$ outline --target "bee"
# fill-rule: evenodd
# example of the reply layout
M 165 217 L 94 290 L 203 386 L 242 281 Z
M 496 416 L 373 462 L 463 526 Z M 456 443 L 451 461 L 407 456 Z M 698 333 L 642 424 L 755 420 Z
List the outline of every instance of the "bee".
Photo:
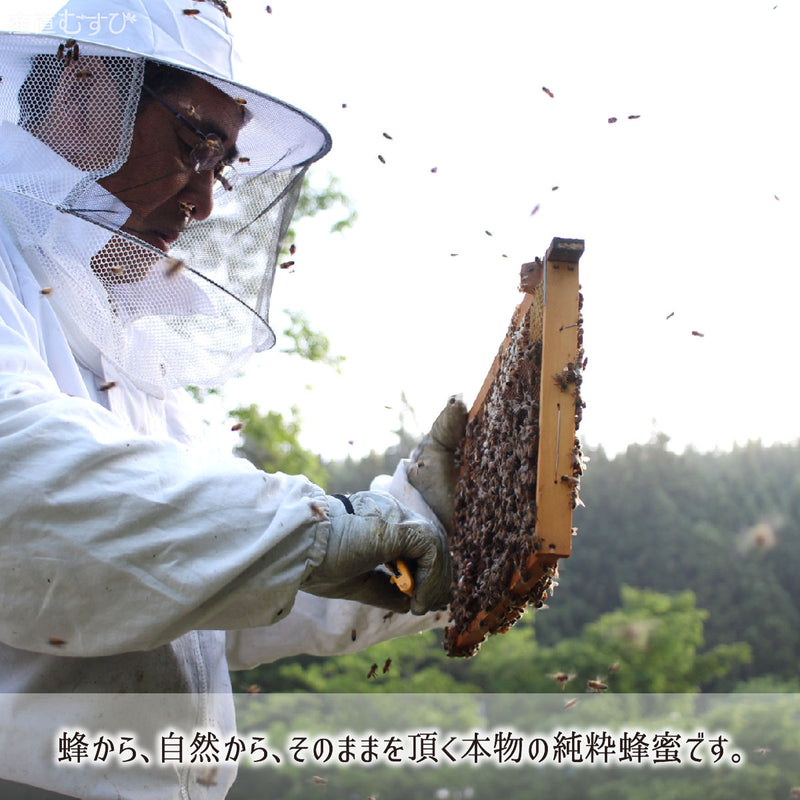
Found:
M 319 776 L 313 776 L 310 780 L 310 782 L 316 785 L 323 785 L 327 784 L 327 779 L 323 778 Z
M 393 615 L 394 612 L 390 611 L 387 612 L 387 613 L 383 615 L 383 620 L 386 621 L 390 619 Z
M 604 683 L 598 680 L 587 680 L 587 690 L 593 692 L 603 692 L 607 690 L 608 686 Z
M 167 259 L 167 266 L 165 272 L 166 276 L 169 278 L 175 277 L 186 265 L 184 261 L 176 258 L 171 257 Z
M 236 97 L 235 99 L 238 104 L 241 105 L 247 105 L 247 100 L 244 98 L 240 97 Z
M 226 0 L 209 0 L 224 13 L 226 17 L 231 18 L 231 14 L 228 8 Z
M 290 245 L 289 251 L 290 255 L 294 255 L 296 252 L 296 246 L 294 243 Z
M 431 168 L 430 172 L 435 174 L 436 173 L 438 172 L 438 167 L 434 167 L 432 168 Z
M 549 677 L 553 678 L 556 682 L 560 686 L 562 691 L 564 691 L 566 684 L 575 677 L 575 673 L 557 672 L 549 675 Z
M 354 627 L 351 631 L 351 639 L 354 643 L 355 642 L 357 638 L 357 631 Z
M 383 137 L 389 140 L 392 140 L 393 138 L 391 135 L 385 132 L 382 133 Z
M 666 318 L 668 320 L 674 316 L 675 312 L 673 311 L 668 314 Z
M 281 269 L 287 269 L 295 265 L 295 261 L 289 260 L 291 261 L 286 261 L 281 263 L 280 266 Z
M 488 230 L 486 230 L 484 231 L 487 236 L 493 236 L 492 232 Z
M 376 677 L 376 674 L 378 667 L 377 663 L 373 663 L 370 668 L 367 674 L 367 679 L 371 678 Z
M 236 431 L 240 431 L 243 427 L 243 423 L 239 422 L 231 426 L 231 431 L 236 432 Z
M 207 787 L 216 786 L 217 784 L 216 778 L 219 771 L 217 767 L 212 767 L 205 775 L 197 777 L 196 782 L 201 785 Z
M 265 10 L 268 14 L 272 14 L 272 9 L 270 5 L 267 5 Z
M 608 672 L 615 673 L 619 672 L 620 668 L 620 664 L 619 662 L 615 662 L 611 664 L 610 664 L 608 668 Z
M 58 47 L 56 55 L 58 60 L 64 60 L 65 46 L 62 42 Z
M 569 710 L 569 709 L 574 707 L 579 702 L 578 698 L 573 698 L 569 700 L 564 704 L 564 710 Z
M 635 114 L 637 115 L 628 115 L 628 119 L 630 120 L 639 119 L 641 115 Z
M 551 191 L 557 191 L 559 188 L 558 184 L 557 186 L 556 184 L 555 186 L 551 187 Z
M 344 109 L 348 108 L 347 107 L 347 103 L 342 103 L 341 107 Z
M 382 671 L 385 675 L 389 670 L 392 660 L 391 658 L 387 658 L 383 665 L 382 670 Z
M 116 386 L 116 381 L 107 381 L 100 384 L 98 388 L 101 391 L 108 391 Z
M 541 90 L 551 98 L 555 97 L 554 96 L 553 92 L 546 87 L 543 86 Z
M 88 70 L 83 70 L 76 73 L 76 77 L 79 79 L 89 79 L 94 77 L 94 73 Z
M 312 513 L 316 519 L 321 521 L 326 519 L 326 516 L 324 510 L 321 506 L 316 503 L 311 502 L 310 506 Z
M 195 106 L 191 104 L 187 106 L 186 110 L 187 116 L 192 117 L 190 118 L 195 118 L 197 117 L 197 113 L 196 108 Z
M 240 156 L 238 160 L 241 163 L 249 163 L 250 161 L 250 157 Z
M 261 689 L 261 687 L 257 684 L 252 684 L 248 687 L 247 691 L 249 695 L 250 693 L 251 695 L 255 694 L 260 693 Z
M 382 155 L 378 155 L 378 160 L 383 164 L 387 163 L 386 162 L 385 159 Z
M 531 216 L 535 215 L 540 209 L 540 205 L 536 204 L 532 210 L 531 209 L 530 216 Z
M 694 330 L 692 331 L 692 335 L 698 337 L 703 338 L 704 336 L 704 334 L 698 331 Z
M 183 9 L 183 14 L 187 16 L 195 16 L 199 14 L 201 12 L 197 9 Z
M 456 257 L 460 254 L 456 253 L 451 253 L 450 256 L 452 257 Z
M 41 294 L 45 296 L 50 295 L 53 291 L 52 287 L 48 286 L 41 288 Z
M 764 756 L 769 752 L 770 752 L 770 748 L 766 748 L 762 747 L 758 748 L 754 751 L 759 755 Z
M 613 124 L 617 122 L 618 121 L 617 118 L 613 116 L 608 118 L 608 122 L 609 124 Z
M 53 646 L 60 647 L 66 644 L 66 641 L 58 637 L 50 636 L 47 643 Z

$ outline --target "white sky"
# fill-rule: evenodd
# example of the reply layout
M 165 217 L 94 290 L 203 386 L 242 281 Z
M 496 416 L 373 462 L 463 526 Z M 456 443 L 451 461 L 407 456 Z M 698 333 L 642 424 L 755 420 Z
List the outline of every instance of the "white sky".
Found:
M 460 392 L 471 403 L 496 352 L 516 303 L 519 265 L 544 254 L 553 236 L 586 239 L 581 275 L 584 297 L 586 369 L 582 438 L 613 453 L 663 430 L 676 450 L 727 448 L 736 440 L 793 441 L 800 435 L 796 407 L 795 310 L 800 278 L 794 234 L 800 214 L 800 9 L 796 0 L 709 1 L 483 0 L 275 0 L 269 15 L 263 3 L 229 0 L 235 23 L 250 38 L 248 66 L 258 87 L 307 111 L 327 126 L 334 139 L 333 152 L 313 169 L 318 183 L 335 174 L 360 215 L 355 227 L 342 235 L 327 233 L 337 215 L 299 225 L 295 270 L 277 274 L 272 308 L 302 309 L 346 359 L 341 375 L 271 352 L 228 390 L 227 403 L 256 402 L 265 410 L 301 407 L 305 445 L 330 458 L 391 445 L 402 390 L 416 411 L 417 427 L 425 430 L 451 393 Z

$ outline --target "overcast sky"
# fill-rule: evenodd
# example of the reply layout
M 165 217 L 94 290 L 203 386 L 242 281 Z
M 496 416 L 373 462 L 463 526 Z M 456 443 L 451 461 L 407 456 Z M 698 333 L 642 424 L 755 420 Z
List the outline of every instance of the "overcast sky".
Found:
M 663 430 L 676 450 L 725 448 L 754 439 L 789 442 L 797 438 L 795 338 L 798 255 L 794 236 L 800 211 L 798 3 L 794 2 L 576 2 L 549 0 L 538 2 L 397 2 L 276 0 L 270 14 L 254 4 L 247 14 L 237 5 L 234 21 L 257 33 L 259 55 L 247 61 L 261 87 L 316 116 L 333 133 L 334 151 L 314 168 L 319 181 L 337 175 L 359 214 L 355 227 L 342 235 L 326 233 L 333 218 L 300 226 L 295 271 L 277 275 L 273 307 L 301 308 L 347 360 L 340 376 L 268 354 L 245 389 L 248 400 L 284 408 L 293 400 L 301 407 L 308 445 L 333 456 L 388 445 L 403 390 L 424 429 L 451 392 L 461 392 L 471 404 L 496 351 L 519 296 L 516 288 L 520 264 L 543 254 L 554 236 L 586 240 L 582 266 L 586 352 L 584 441 L 616 452 Z

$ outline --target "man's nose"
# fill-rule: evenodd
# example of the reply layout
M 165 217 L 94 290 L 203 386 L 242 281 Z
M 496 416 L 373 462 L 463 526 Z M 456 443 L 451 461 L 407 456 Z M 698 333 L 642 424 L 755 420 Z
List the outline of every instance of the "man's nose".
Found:
M 197 172 L 192 172 L 190 179 L 178 197 L 179 202 L 193 205 L 192 219 L 203 220 L 209 217 L 213 211 L 215 180 L 213 169 Z

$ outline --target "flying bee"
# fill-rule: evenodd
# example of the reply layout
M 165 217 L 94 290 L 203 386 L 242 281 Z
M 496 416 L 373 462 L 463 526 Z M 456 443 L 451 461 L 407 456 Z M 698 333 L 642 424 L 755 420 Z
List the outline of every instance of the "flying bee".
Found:
M 371 678 L 376 677 L 376 675 L 378 667 L 377 663 L 373 663 L 370 668 L 367 674 L 367 679 Z
M 392 140 L 393 138 L 392 136 L 385 132 L 382 133 L 383 137 L 389 140 Z
M 351 631 L 351 639 L 354 643 L 355 642 L 357 638 L 357 631 L 354 627 Z
M 604 692 L 609 688 L 606 684 L 598 680 L 587 680 L 587 690 L 593 692 Z
M 248 163 L 250 162 L 250 158 L 245 156 L 240 156 L 237 160 L 241 163 Z
M 187 16 L 195 16 L 199 14 L 201 12 L 197 9 L 183 9 L 183 14 Z
M 567 710 L 574 707 L 579 702 L 578 698 L 573 698 L 569 700 L 564 704 L 564 710 Z
M 324 510 L 321 506 L 316 503 L 311 503 L 310 506 L 313 515 L 316 519 L 321 521 L 326 519 L 326 516 Z
M 53 290 L 51 286 L 46 286 L 41 289 L 41 294 L 46 296 L 51 294 Z
M 294 266 L 295 262 L 296 261 L 289 260 L 291 261 L 286 261 L 281 263 L 280 266 L 281 269 L 288 269 L 293 266 Z
M 386 621 L 392 617 L 394 612 L 390 611 L 387 612 L 387 613 L 383 615 L 383 620 Z
M 556 672 L 549 675 L 549 677 L 553 678 L 560 687 L 563 692 L 565 687 L 568 682 L 576 677 L 575 673 L 560 672 Z
M 272 9 L 270 5 L 267 5 L 265 10 L 268 14 L 272 14 Z
M 553 92 L 546 87 L 543 86 L 541 90 L 551 98 L 555 98 Z
M 255 694 L 260 693 L 261 689 L 261 687 L 257 684 L 252 684 L 248 687 L 247 691 L 249 695 L 250 693 L 251 695 Z
M 94 73 L 88 70 L 83 70 L 76 73 L 76 77 L 79 79 L 89 79 L 94 77 Z
M 703 338 L 704 336 L 704 334 L 698 331 L 694 330 L 693 329 L 692 334 L 693 336 Z
M 240 431 L 243 427 L 243 423 L 239 422 L 234 424 L 231 427 L 231 431 L 236 432 L 236 431 Z
M 289 251 L 290 255 L 294 255 L 296 252 L 296 246 L 294 243 L 290 245 Z
M 238 104 L 241 105 L 247 105 L 247 100 L 244 98 L 240 97 L 236 97 L 235 99 Z
M 116 381 L 105 381 L 98 386 L 99 391 L 108 391 L 116 386 Z
M 434 167 L 432 168 L 431 168 L 430 172 L 435 174 L 436 173 L 438 172 L 438 167 Z
M 201 785 L 207 787 L 216 786 L 217 784 L 216 778 L 219 771 L 217 767 L 211 767 L 205 775 L 197 777 L 196 782 Z
M 310 782 L 316 785 L 323 785 L 327 784 L 327 779 L 323 778 L 319 776 L 313 776 L 310 780 Z
M 60 647 L 66 644 L 66 641 L 58 637 L 50 636 L 47 643 L 53 646 Z
M 383 164 L 387 163 L 386 162 L 385 159 L 382 155 L 378 155 L 378 160 Z
M 628 115 L 628 119 L 630 120 L 639 119 L 641 115 L 635 114 L 637 115 Z
M 384 674 L 388 672 L 391 664 L 392 660 L 391 658 L 387 658 L 383 665 L 382 670 Z
M 613 124 L 617 122 L 618 121 L 617 118 L 613 116 L 608 118 L 608 122 L 609 124 Z

